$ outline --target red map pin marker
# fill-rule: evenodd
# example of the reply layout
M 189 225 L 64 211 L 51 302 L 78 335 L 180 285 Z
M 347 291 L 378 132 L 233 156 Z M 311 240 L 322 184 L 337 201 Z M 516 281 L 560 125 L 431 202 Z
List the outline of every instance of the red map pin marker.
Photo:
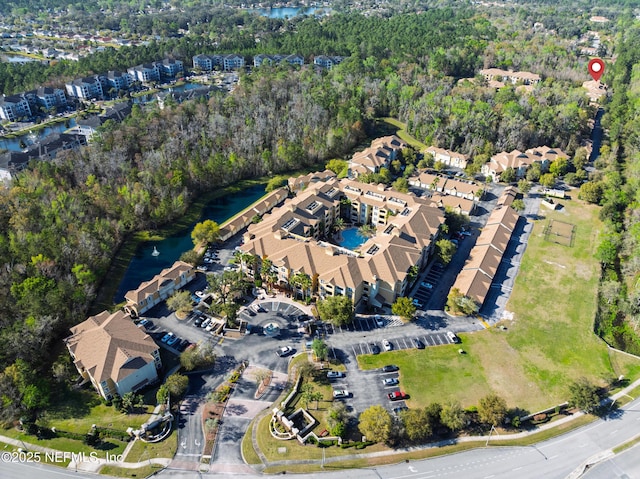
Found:
M 605 64 L 602 60 L 598 58 L 594 58 L 589 61 L 588 66 L 588 70 L 590 74 L 595 81 L 599 81 L 604 72 L 605 68 Z

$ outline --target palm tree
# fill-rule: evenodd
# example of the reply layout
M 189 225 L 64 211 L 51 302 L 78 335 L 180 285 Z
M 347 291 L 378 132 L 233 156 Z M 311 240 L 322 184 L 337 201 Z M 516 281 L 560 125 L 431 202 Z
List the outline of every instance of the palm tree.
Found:
M 312 283 L 311 279 L 308 274 L 302 272 L 298 272 L 291 276 L 290 284 L 297 287 L 302 291 L 304 299 L 306 300 L 308 295 L 309 290 L 311 287 Z
M 337 232 L 343 230 L 345 226 L 345 221 L 343 218 L 339 217 L 334 221 L 333 228 L 335 232 Z

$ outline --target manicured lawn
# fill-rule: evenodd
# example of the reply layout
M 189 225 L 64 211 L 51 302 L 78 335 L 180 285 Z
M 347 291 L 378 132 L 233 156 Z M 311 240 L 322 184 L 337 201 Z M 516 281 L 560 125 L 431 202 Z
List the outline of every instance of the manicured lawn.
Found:
M 459 345 L 445 345 L 421 350 L 413 349 L 384 353 L 376 355 L 366 355 L 358 356 L 358 363 L 362 369 L 376 369 L 388 364 L 397 364 L 400 368 L 400 379 L 401 389 L 410 395 L 408 406 L 414 408 L 423 407 L 433 402 L 445 402 L 450 399 L 456 399 L 464 406 L 470 406 L 476 404 L 478 398 L 483 396 L 489 386 L 482 372 L 482 366 L 478 357 L 473 354 L 458 354 Z M 460 335 L 466 350 L 466 335 Z
M 103 457 L 106 451 L 110 454 L 122 454 L 125 448 L 127 443 L 111 438 L 106 438 L 103 443 L 99 448 L 94 448 L 85 444 L 81 441 L 62 437 L 58 437 L 51 439 L 38 439 L 34 436 L 28 435 L 13 428 L 8 429 L 0 429 L 0 434 L 14 439 L 21 440 L 27 443 L 37 444 L 39 446 L 55 449 L 61 451 L 73 452 L 76 453 L 83 452 L 88 455 L 92 452 L 97 452 L 99 457 Z
M 426 145 L 415 138 L 406 131 L 407 125 L 397 119 L 389 117 L 381 119 L 385 122 L 399 129 L 395 134 L 408 144 L 417 150 L 420 151 L 426 148 L 429 145 Z
M 57 401 L 47 411 L 45 418 L 49 427 L 55 427 L 60 430 L 84 434 L 88 432 L 93 424 L 104 427 L 125 431 L 129 427 L 139 428 L 147 419 L 155 406 L 147 405 L 137 413 L 125 414 L 118 411 L 112 406 L 107 406 L 100 402 L 92 388 L 67 392 L 64 397 Z
M 242 455 L 245 461 L 249 464 L 262 464 L 262 463 L 252 444 L 252 431 L 255 419 L 249 424 L 249 425 L 245 434 L 243 438 L 241 446 L 242 448 Z
M 174 424 L 174 429 L 170 435 L 163 441 L 156 443 L 148 443 L 138 440 L 136 441 L 130 450 L 125 459 L 126 462 L 143 462 L 150 459 L 159 458 L 173 458 L 177 449 L 177 433 L 175 429 L 175 421 Z
M 598 219 L 598 208 L 578 201 L 564 201 L 564 210 L 553 212 L 540 211 L 548 216 L 535 222 L 507 309 L 514 313 L 514 320 L 505 322 L 506 330 L 495 328 L 474 333 L 461 334 L 462 344 L 386 353 L 375 356 L 358 356 L 360 367 L 367 369 L 394 363 L 401 367 L 401 388 L 411 395 L 409 407 L 422 407 L 432 402 L 443 402 L 455 398 L 465 407 L 477 405 L 480 398 L 492 392 L 502 396 L 510 406 L 533 412 L 567 401 L 567 385 L 574 379 L 583 375 L 596 383 L 604 385 L 603 378 L 623 375 L 633 381 L 640 373 L 640 360 L 611 350 L 592 332 L 598 282 L 598 265 L 593 255 L 598 243 L 598 235 L 602 225 Z M 545 240 L 543 230 L 550 218 L 577 225 L 574 247 L 564 246 Z M 458 354 L 458 348 L 463 348 L 466 354 Z

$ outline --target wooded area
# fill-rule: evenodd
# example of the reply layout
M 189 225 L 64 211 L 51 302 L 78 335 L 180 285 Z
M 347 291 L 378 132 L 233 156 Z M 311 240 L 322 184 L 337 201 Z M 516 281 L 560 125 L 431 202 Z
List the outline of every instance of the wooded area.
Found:
M 261 69 L 243 77 L 233 94 L 216 93 L 210 99 L 159 108 L 134 106 L 131 116 L 121 124 L 107 122 L 92 147 L 41 163 L 20 175 L 0 196 L 0 343 L 0 395 L 3 405 L 0 421 L 8 421 L 22 414 L 36 415 L 47 405 L 57 351 L 69 327 L 84 319 L 97 287 L 124 238 L 133 231 L 157 227 L 181 215 L 198 194 L 244 178 L 269 175 L 341 157 L 365 137 L 376 116 L 397 116 L 420 141 L 475 155 L 476 165 L 498 151 L 549 145 L 573 154 L 588 134 L 588 121 L 595 114 L 579 84 L 586 79 L 586 61 L 561 38 L 545 39 L 534 32 L 531 17 L 513 9 L 509 17 L 493 18 L 468 8 L 431 10 L 388 18 L 335 15 L 325 20 L 303 18 L 282 32 L 269 31 L 276 23 L 251 17 L 253 22 L 262 22 L 262 41 L 256 46 L 253 32 L 221 25 L 204 37 L 186 36 L 134 48 L 109 49 L 75 63 L 63 61 L 55 65 L 0 66 L 0 88 L 17 91 L 94 72 L 118 69 L 167 56 L 188 59 L 194 54 L 213 51 L 213 41 L 219 41 L 219 49 L 247 54 L 281 52 L 340 54 L 350 57 L 331 71 L 282 67 Z M 621 16 L 618 27 L 622 42 L 613 49 L 619 58 L 608 77 L 615 92 L 604 121 L 611 132 L 611 146 L 605 147 L 598 165 L 604 172 L 591 183 L 602 190 L 603 215 L 611 226 L 602 247 L 605 270 L 599 331 L 628 349 L 640 348 L 634 330 L 640 308 L 637 283 L 640 263 L 638 193 L 638 144 L 636 111 L 640 29 L 631 16 Z M 464 81 L 486 66 L 540 69 L 545 81 L 530 94 L 513 87 L 489 88 L 480 77 Z M 238 19 L 246 13 L 229 13 L 226 18 Z M 582 18 L 577 23 L 581 33 L 586 26 Z M 570 24 L 569 11 L 563 19 Z

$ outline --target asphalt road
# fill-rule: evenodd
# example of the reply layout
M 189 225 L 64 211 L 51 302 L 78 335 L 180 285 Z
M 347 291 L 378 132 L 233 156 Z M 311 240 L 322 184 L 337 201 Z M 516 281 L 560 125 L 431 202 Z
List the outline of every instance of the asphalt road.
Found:
M 527 447 L 488 447 L 437 458 L 374 468 L 332 471 L 330 461 L 325 466 L 325 473 L 304 474 L 297 477 L 331 479 L 430 479 L 434 478 L 497 479 L 537 479 L 541 478 L 550 479 L 576 478 L 587 462 L 603 456 L 612 448 L 636 436 L 640 425 L 640 399 L 637 399 L 613 416 L 598 421 L 557 438 Z M 640 456 L 636 447 L 612 459 L 606 460 L 600 465 L 591 468 L 585 477 L 592 478 L 640 478 Z M 96 477 L 90 474 L 77 473 L 41 465 L 0 462 L 0 475 L 3 479 L 78 478 Z M 224 477 L 219 475 L 168 469 L 157 474 L 158 478 L 191 479 L 203 477 Z M 246 474 L 247 478 L 276 477 Z

